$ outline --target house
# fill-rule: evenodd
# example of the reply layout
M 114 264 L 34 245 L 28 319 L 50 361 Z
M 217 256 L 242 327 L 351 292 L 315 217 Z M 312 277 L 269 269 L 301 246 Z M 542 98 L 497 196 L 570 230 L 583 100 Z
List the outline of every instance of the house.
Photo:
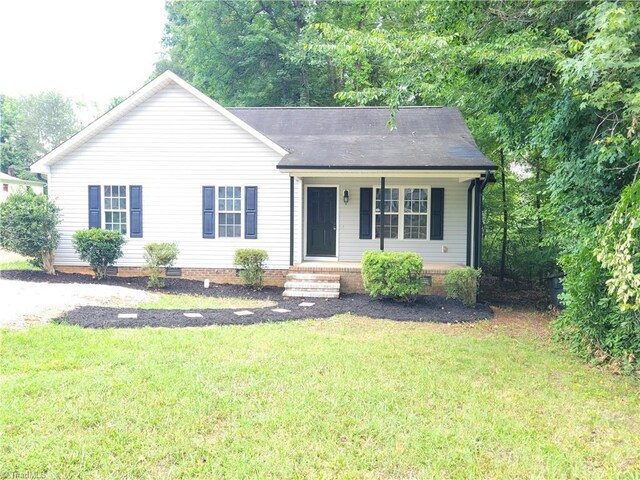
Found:
M 7 197 L 13 193 L 30 189 L 36 193 L 40 194 L 44 192 L 45 183 L 40 181 L 24 180 L 14 176 L 14 170 L 12 166 L 10 166 L 7 173 L 0 172 L 0 182 L 2 185 L 2 189 L 0 192 L 0 202 L 3 202 Z
M 366 250 L 417 251 L 425 261 L 425 276 L 436 284 L 449 269 L 480 264 L 482 191 L 496 166 L 480 152 L 457 108 L 425 107 L 399 108 L 394 130 L 388 129 L 389 109 L 374 107 L 352 108 L 224 108 L 171 72 L 165 72 L 33 165 L 32 171 L 48 175 L 49 194 L 62 211 L 60 246 L 56 252 L 56 269 L 66 272 L 89 272 L 72 248 L 71 237 L 77 230 L 95 227 L 119 230 L 128 238 L 117 266 L 118 275 L 139 275 L 144 245 L 150 242 L 177 242 L 180 251 L 175 274 L 190 278 L 207 278 L 221 282 L 238 282 L 233 262 L 234 250 L 248 246 L 268 251 L 266 283 L 280 285 L 286 280 L 340 280 L 343 292 L 361 290 L 360 259 Z

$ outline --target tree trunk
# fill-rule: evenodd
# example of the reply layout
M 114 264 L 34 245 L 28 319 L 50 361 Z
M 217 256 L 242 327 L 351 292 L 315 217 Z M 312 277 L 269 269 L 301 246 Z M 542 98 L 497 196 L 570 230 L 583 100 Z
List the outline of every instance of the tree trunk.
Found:
M 506 267 L 507 246 L 508 234 L 508 214 L 506 198 L 506 184 L 505 165 L 504 150 L 500 149 L 501 171 L 501 177 L 502 199 L 503 221 L 502 243 L 499 276 L 499 281 L 503 282 L 505 277 Z
M 41 255 L 42 262 L 43 264 L 43 268 L 47 274 L 55 275 L 54 262 L 54 251 L 44 251 Z
M 541 157 L 538 155 L 536 165 L 536 188 L 535 205 L 537 222 L 538 244 L 538 249 L 541 253 L 542 250 L 543 234 L 543 223 L 541 213 L 541 196 L 540 191 L 541 169 Z M 543 271 L 540 269 L 538 269 L 538 283 L 541 284 L 543 283 Z

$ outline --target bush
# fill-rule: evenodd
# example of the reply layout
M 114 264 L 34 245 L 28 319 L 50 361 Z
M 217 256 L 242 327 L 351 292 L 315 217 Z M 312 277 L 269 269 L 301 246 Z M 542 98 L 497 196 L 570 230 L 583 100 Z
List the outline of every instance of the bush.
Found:
M 54 252 L 58 245 L 59 235 L 56 228 L 59 221 L 59 209 L 44 194 L 36 194 L 30 190 L 9 195 L 4 202 L 0 204 L 0 246 L 5 249 L 31 258 L 34 265 L 40 265 L 48 274 L 56 274 L 53 266 L 54 260 Z
M 482 270 L 469 267 L 464 268 L 452 270 L 447 273 L 444 280 L 444 287 L 447 298 L 451 298 L 459 300 L 467 306 L 475 305 L 479 286 L 479 280 Z
M 600 361 L 614 361 L 636 369 L 640 358 L 640 320 L 637 310 L 622 310 L 618 305 L 616 296 L 610 293 L 607 287 L 607 280 L 611 277 L 597 259 L 594 250 L 597 245 L 597 239 L 593 238 L 576 250 L 561 257 L 560 263 L 565 274 L 563 282 L 563 294 L 562 298 L 565 308 L 554 324 L 557 336 L 569 343 L 573 350 L 586 357 L 593 357 Z
M 107 268 L 113 264 L 116 260 L 122 256 L 122 247 L 125 242 L 123 235 L 120 232 L 95 228 L 78 231 L 73 235 L 72 241 L 73 245 L 81 260 L 88 262 L 93 270 L 97 279 L 101 279 L 105 277 Z
M 263 288 L 264 274 L 264 265 L 268 258 L 268 255 L 266 251 L 257 249 L 239 249 L 235 251 L 234 265 L 240 268 L 239 274 L 244 284 L 245 284 L 259 290 Z
M 370 251 L 364 253 L 362 264 L 362 275 L 364 287 L 372 297 L 384 296 L 406 301 L 411 300 L 423 290 L 422 270 L 423 266 L 422 258 L 418 254 L 411 252 L 388 252 Z
M 163 275 L 165 268 L 172 266 L 177 258 L 179 251 L 176 244 L 172 243 L 150 243 L 144 246 L 145 251 L 144 256 L 146 261 L 145 268 L 149 275 L 148 288 L 164 288 L 166 284 Z

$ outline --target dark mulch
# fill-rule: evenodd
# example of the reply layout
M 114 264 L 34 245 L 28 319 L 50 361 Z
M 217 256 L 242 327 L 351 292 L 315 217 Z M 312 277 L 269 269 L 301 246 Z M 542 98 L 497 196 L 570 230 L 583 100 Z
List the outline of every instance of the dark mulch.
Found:
M 403 321 L 450 323 L 472 322 L 492 317 L 493 313 L 489 305 L 479 304 L 473 307 L 466 307 L 461 302 L 437 296 L 423 296 L 413 303 L 403 303 L 388 299 L 374 299 L 364 294 L 344 294 L 338 299 L 282 299 L 282 288 L 268 287 L 259 292 L 241 285 L 214 284 L 208 289 L 203 288 L 203 282 L 174 278 L 167 278 L 167 286 L 161 293 L 187 294 L 217 297 L 230 297 L 256 299 L 270 299 L 278 303 L 274 306 L 263 308 L 246 308 L 254 314 L 246 316 L 237 316 L 232 312 L 244 309 L 162 310 L 129 309 L 87 306 L 72 310 L 56 321 L 92 328 L 187 327 L 218 325 L 241 325 L 294 320 L 327 318 L 337 314 L 347 313 L 375 318 Z M 146 290 L 147 279 L 142 277 L 109 277 L 99 282 L 86 275 L 60 273 L 53 277 L 39 271 L 5 271 L 1 273 L 2 278 L 33 282 L 106 284 Z M 117 319 L 118 313 L 137 313 L 137 319 Z M 198 312 L 203 318 L 186 318 L 183 312 Z M 273 307 L 291 310 L 285 313 L 272 312 Z M 309 301 L 315 304 L 310 307 L 300 307 L 300 303 Z
M 549 292 L 546 288 L 530 282 L 517 282 L 508 278 L 501 282 L 494 275 L 483 274 L 480 284 L 480 296 L 481 300 L 488 302 L 492 305 L 515 308 L 533 309 L 541 311 L 549 310 L 551 304 L 551 300 Z

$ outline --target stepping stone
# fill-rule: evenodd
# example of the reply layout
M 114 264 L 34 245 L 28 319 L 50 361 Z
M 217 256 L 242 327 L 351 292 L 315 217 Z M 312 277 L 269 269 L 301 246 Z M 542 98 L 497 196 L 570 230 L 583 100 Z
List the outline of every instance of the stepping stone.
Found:
M 290 310 L 282 308 L 275 308 L 270 310 L 274 311 L 272 312 L 281 313 L 286 313 L 290 312 Z
M 184 313 L 183 315 L 188 318 L 202 318 L 202 315 L 199 313 Z
M 135 313 L 121 313 L 123 314 L 118 314 L 118 319 L 137 319 L 138 317 L 139 316 Z
M 240 310 L 242 311 L 237 311 L 233 313 L 238 316 L 243 316 L 252 315 L 253 313 L 253 312 L 246 310 Z
M 311 302 L 303 302 L 299 304 L 299 306 L 304 307 L 310 307 L 315 305 L 315 303 Z

